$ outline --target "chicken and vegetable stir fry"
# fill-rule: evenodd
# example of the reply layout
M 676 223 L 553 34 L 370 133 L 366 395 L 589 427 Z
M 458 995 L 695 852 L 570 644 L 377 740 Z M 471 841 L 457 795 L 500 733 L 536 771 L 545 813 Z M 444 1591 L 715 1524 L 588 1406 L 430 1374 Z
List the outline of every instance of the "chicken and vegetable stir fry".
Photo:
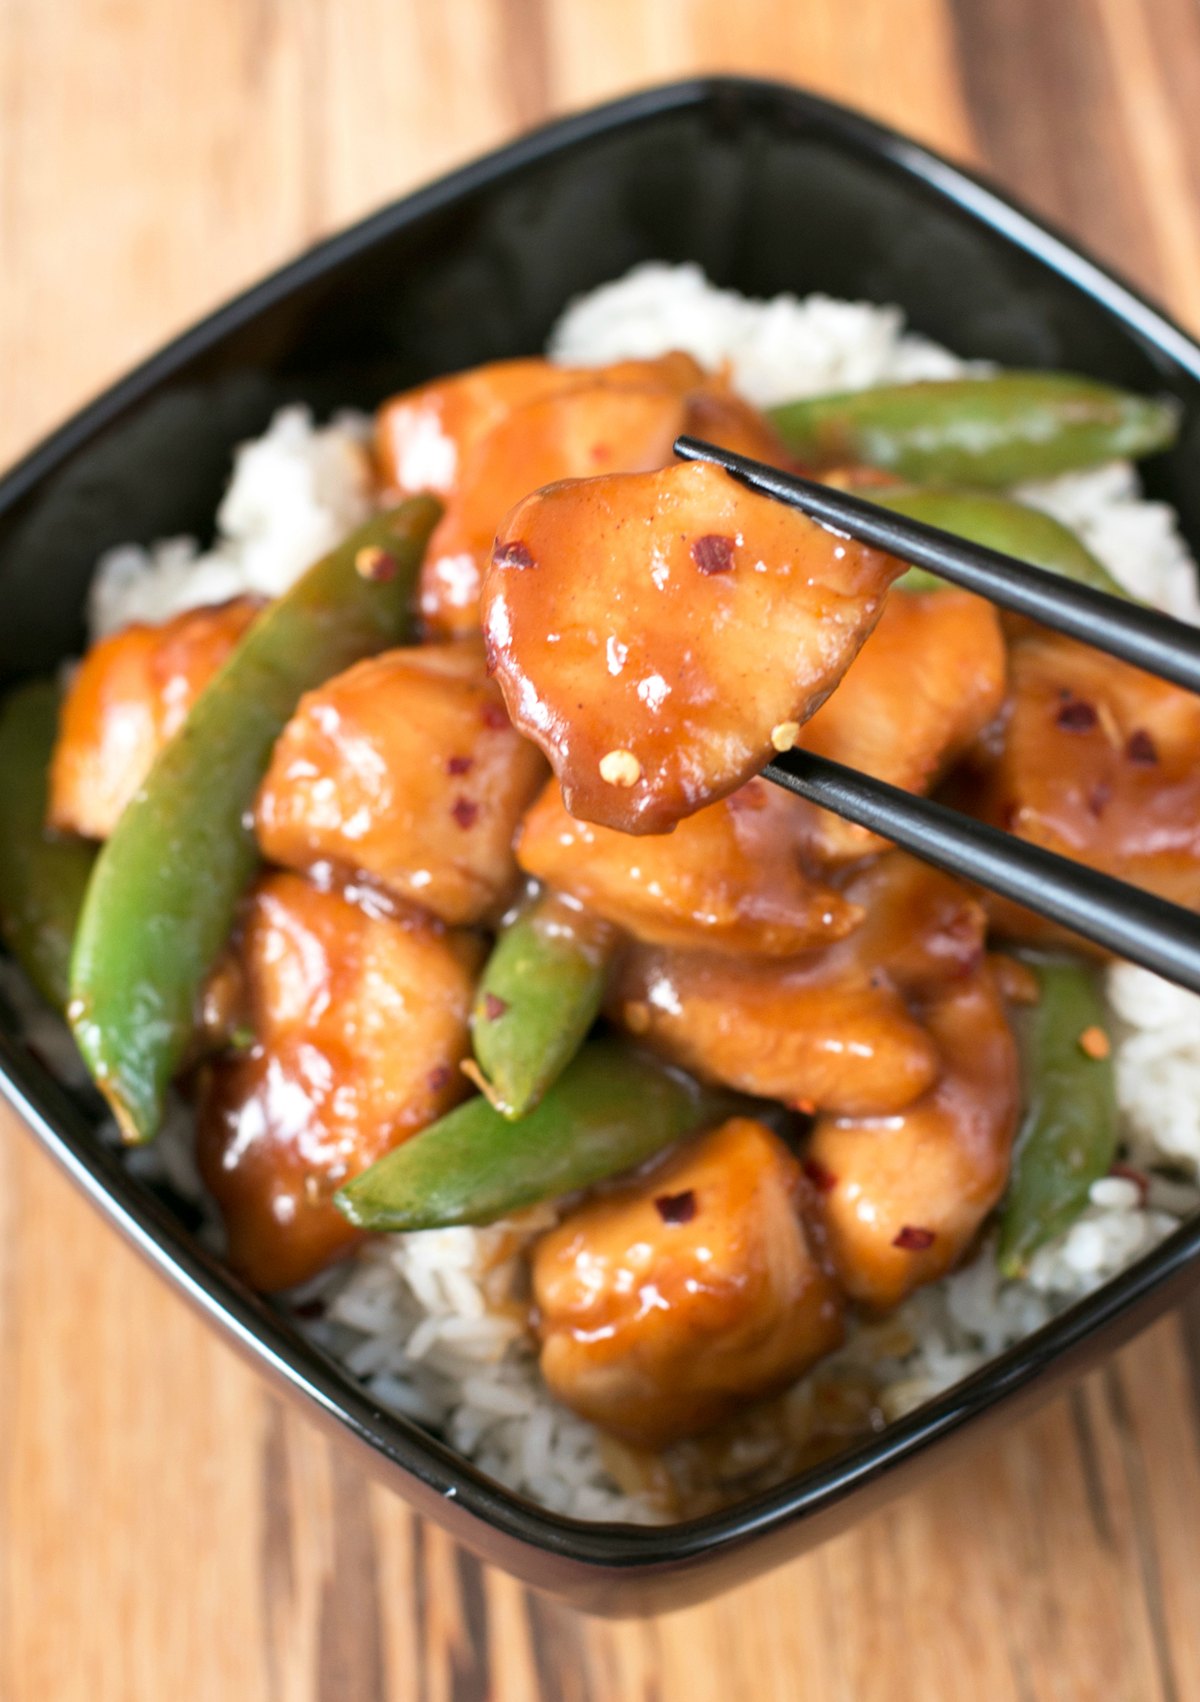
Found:
M 1117 1150 L 1113 1081 L 1094 963 L 1070 940 L 756 778 L 773 752 L 801 745 L 917 793 L 942 788 L 983 819 L 1191 905 L 1200 901 L 1200 706 L 1183 692 L 993 610 L 759 497 L 710 466 L 671 464 L 680 432 L 866 489 L 878 500 L 1098 585 L 1112 581 L 1071 532 L 990 488 L 1164 445 L 1175 423 L 1169 406 L 1061 375 L 1018 374 L 817 398 L 761 415 L 686 355 L 587 369 L 513 360 L 421 386 L 379 409 L 374 450 L 380 513 L 272 604 L 248 598 L 122 629 L 91 648 L 65 688 L 24 686 L 0 712 L 0 909 L 9 946 L 68 1020 L 127 1140 L 151 1139 L 171 1090 L 194 1103 L 200 1171 L 225 1221 L 230 1261 L 261 1291 L 292 1289 L 377 1232 L 529 1220 L 528 1313 L 547 1387 L 569 1407 L 636 1447 L 661 1448 L 785 1387 L 838 1345 L 852 1311 L 881 1314 L 961 1262 L 997 1213 L 1005 1268 L 1015 1271 L 1077 1214 Z

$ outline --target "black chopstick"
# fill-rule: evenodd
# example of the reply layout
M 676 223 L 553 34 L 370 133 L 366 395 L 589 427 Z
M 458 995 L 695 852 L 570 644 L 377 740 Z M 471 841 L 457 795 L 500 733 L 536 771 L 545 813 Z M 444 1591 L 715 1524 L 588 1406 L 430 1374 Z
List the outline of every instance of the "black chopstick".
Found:
M 763 771 L 764 777 L 850 821 L 871 830 L 936 866 L 987 888 L 1194 992 L 1200 992 L 1200 916 L 1158 897 L 950 809 L 812 753 L 795 748 L 775 760 Z
M 783 471 L 692 437 L 680 436 L 674 446 L 678 457 L 715 464 L 754 490 L 800 510 L 818 523 L 921 567 L 1000 606 L 1026 616 L 1191 691 L 1200 692 L 1200 630 L 1165 615 L 878 506 L 858 496 Z
M 948 871 L 984 887 L 1192 991 L 1200 992 L 1200 916 L 1161 898 L 941 805 L 809 752 L 792 749 L 762 771 L 768 779 Z M 679 457 L 716 464 L 754 490 L 796 508 L 820 524 L 931 571 L 946 580 L 1190 690 L 1200 691 L 1200 630 L 886 509 L 846 492 L 789 473 L 685 435 L 675 441 Z

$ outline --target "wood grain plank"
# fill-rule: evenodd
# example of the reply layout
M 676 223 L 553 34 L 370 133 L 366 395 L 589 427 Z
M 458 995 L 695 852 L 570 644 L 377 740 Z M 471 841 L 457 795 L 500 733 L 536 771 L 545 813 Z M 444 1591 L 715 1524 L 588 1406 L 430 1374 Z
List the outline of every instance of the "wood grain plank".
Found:
M 44 1159 L 6 1129 L 6 1177 L 21 1205 L 5 1255 L 14 1273 L 2 1329 L 0 1385 L 4 1390 L 6 1506 L 9 1521 L 0 1556 L 9 1608 L 7 1645 L 0 1653 L 0 1693 L 6 1697 L 85 1695 L 148 1697 L 169 1677 L 182 1695 L 190 1673 L 219 1670 L 234 1692 L 252 1702 L 262 1693 L 261 1641 L 257 1633 L 256 1462 L 261 1396 L 257 1383 L 112 1235 Z
M 611 96 L 633 85 L 714 71 L 798 81 L 819 93 L 861 105 L 874 115 L 966 158 L 973 154 L 973 140 L 955 57 L 956 43 L 944 0 L 874 0 L 849 8 L 828 2 L 799 6 L 792 0 L 760 0 L 752 6 L 732 6 L 724 0 L 671 0 L 665 5 L 644 5 L 638 0 L 607 0 L 602 4 L 548 0 L 554 74 L 554 107 L 581 105 Z
M 514 7 L 511 0 L 459 0 L 397 7 L 391 0 L 354 0 L 353 4 L 332 6 L 321 0 L 303 0 L 320 24 L 323 79 L 320 110 L 309 115 L 319 140 L 324 186 L 321 215 L 324 228 L 341 224 L 494 145 L 537 118 L 543 97 L 540 33 L 533 43 L 534 62 L 513 70 L 514 43 L 527 37 L 540 15 L 536 6 Z
M 1122 67 L 1122 74 L 1114 79 L 1123 125 L 1148 222 L 1152 226 L 1161 263 L 1161 284 L 1179 314 L 1195 324 L 1200 318 L 1200 223 L 1180 214 L 1180 209 L 1195 205 L 1200 189 L 1200 140 L 1194 118 L 1200 96 L 1200 9 L 1170 0 L 1158 5 L 1129 7 L 1120 0 L 1101 0 L 1102 22 L 1112 62 Z
M 1100 255 L 1151 287 L 1162 287 L 1163 261 L 1130 151 L 1130 138 L 1119 92 L 1129 67 L 1113 60 L 1097 0 L 1058 0 L 1050 7 L 1037 0 L 952 0 L 960 66 L 983 157 L 1001 180 L 1063 226 L 1082 234 Z
M 3 7 L 9 103 L 5 103 L 8 251 L 5 282 L 6 406 L 0 412 L 0 454 L 5 460 L 86 396 L 211 305 L 294 251 L 306 237 L 295 140 L 302 110 L 298 73 L 299 37 L 285 22 L 285 0 L 217 1 L 205 7 L 203 27 L 182 27 L 175 7 L 72 0 L 64 4 Z

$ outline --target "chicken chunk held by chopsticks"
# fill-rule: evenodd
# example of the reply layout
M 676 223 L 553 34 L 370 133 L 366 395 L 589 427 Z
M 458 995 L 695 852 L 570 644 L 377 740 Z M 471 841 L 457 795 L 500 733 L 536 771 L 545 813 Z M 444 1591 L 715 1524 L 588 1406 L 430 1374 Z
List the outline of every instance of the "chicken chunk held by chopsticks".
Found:
M 779 749 L 788 747 L 843 675 L 882 612 L 884 595 L 904 564 L 823 529 L 795 511 L 750 491 L 713 466 L 689 463 L 642 475 L 617 475 L 554 485 L 520 502 L 499 530 L 481 606 L 489 654 L 516 726 L 543 747 L 560 780 L 571 814 L 627 833 L 658 833 L 744 783 Z

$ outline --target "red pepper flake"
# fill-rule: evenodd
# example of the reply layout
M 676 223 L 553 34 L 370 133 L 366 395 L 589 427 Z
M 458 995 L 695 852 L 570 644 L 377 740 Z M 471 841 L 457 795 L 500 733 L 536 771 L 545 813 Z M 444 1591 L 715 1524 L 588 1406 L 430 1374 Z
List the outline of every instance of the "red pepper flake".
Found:
M 1112 787 L 1108 781 L 1101 780 L 1089 791 L 1086 802 L 1089 813 L 1096 819 L 1100 819 L 1112 795 Z
M 814 1116 L 816 1109 L 816 1102 L 810 1098 L 803 1097 L 791 1100 L 791 1108 L 798 1113 L 807 1116 Z
M 803 1171 L 810 1184 L 820 1193 L 829 1193 L 837 1186 L 838 1178 L 820 1160 L 810 1156 L 803 1161 Z
M 440 1065 L 429 1072 L 427 1081 L 430 1091 L 437 1093 L 443 1090 L 448 1084 L 451 1078 L 451 1072 L 448 1066 Z
M 503 705 L 489 702 L 484 705 L 482 712 L 482 719 L 484 726 L 492 730 L 503 730 L 510 726 L 509 719 Z
M 1081 1051 L 1088 1057 L 1097 1061 L 1107 1059 L 1111 1053 L 1111 1042 L 1105 1030 L 1097 1025 L 1093 1025 L 1086 1028 L 1079 1036 L 1078 1043 Z
M 461 755 L 453 755 L 448 758 L 446 765 L 447 773 L 454 776 L 461 776 L 469 772 L 473 765 L 473 757 Z
M 1126 746 L 1126 757 L 1132 763 L 1149 766 L 1158 763 L 1158 752 L 1155 742 L 1150 733 L 1143 729 L 1138 729 L 1131 734 Z
M 902 1227 L 891 1245 L 902 1250 L 915 1252 L 927 1250 L 934 1242 L 936 1238 L 935 1232 L 930 1229 L 906 1225 Z
M 675 1194 L 665 1194 L 656 1197 L 654 1203 L 660 1217 L 664 1223 L 671 1225 L 685 1224 L 691 1221 L 696 1213 L 696 1198 L 693 1190 L 689 1189 Z
M 451 813 L 458 826 L 464 830 L 471 828 L 477 819 L 479 811 L 479 804 L 460 795 L 455 801 L 451 809 Z
M 1149 1195 L 1149 1178 L 1146 1173 L 1121 1161 L 1116 1161 L 1110 1166 L 1109 1175 L 1130 1181 L 1136 1186 L 1139 1192 L 1139 1204 L 1144 1207 Z
M 355 570 L 361 577 L 371 582 L 382 583 L 389 582 L 395 578 L 399 570 L 399 564 L 395 556 L 376 546 L 366 546 L 360 548 L 355 557 Z
M 504 543 L 498 543 L 493 551 L 492 560 L 494 565 L 499 568 L 511 568 L 522 571 L 533 569 L 536 564 L 529 546 L 521 540 L 514 540 Z
M 506 1014 L 509 1008 L 508 1002 L 490 991 L 485 994 L 484 1001 L 484 1013 L 487 1021 L 494 1021 Z
M 733 570 L 735 543 L 733 538 L 718 534 L 708 534 L 696 539 L 691 546 L 690 553 L 692 560 L 702 574 L 709 576 L 727 573 Z
M 1061 729 L 1074 732 L 1090 731 L 1097 723 L 1098 717 L 1095 707 L 1090 703 L 1084 700 L 1068 696 L 1058 709 L 1056 716 L 1056 725 Z

